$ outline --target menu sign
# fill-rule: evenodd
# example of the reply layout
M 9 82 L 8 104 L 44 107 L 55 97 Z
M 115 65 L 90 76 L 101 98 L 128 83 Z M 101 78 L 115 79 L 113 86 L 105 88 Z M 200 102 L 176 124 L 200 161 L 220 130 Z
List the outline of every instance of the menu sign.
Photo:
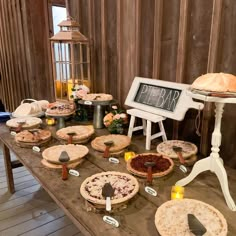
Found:
M 125 105 L 147 112 L 147 114 L 150 113 L 177 120 L 183 120 L 186 112 L 190 108 L 199 109 L 203 109 L 204 105 L 201 103 L 193 101 L 191 96 L 189 96 L 187 92 L 189 89 L 190 85 L 186 84 L 179 83 L 153 79 L 139 77 L 135 77 L 132 84 L 125 102 Z
M 178 89 L 148 84 L 142 83 L 140 83 L 137 93 L 134 99 L 135 102 L 144 104 L 169 111 L 173 112 L 175 109 L 179 99 L 182 91 Z

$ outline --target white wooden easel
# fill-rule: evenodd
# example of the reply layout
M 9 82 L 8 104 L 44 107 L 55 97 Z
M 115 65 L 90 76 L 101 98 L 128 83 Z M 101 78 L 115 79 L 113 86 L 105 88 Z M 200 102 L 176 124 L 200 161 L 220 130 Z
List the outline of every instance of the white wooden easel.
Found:
M 225 98 L 213 97 L 189 92 L 190 96 L 197 99 L 209 102 L 214 102 L 216 107 L 215 112 L 215 125 L 214 130 L 212 134 L 212 138 L 211 143 L 212 144 L 211 153 L 208 157 L 203 159 L 196 162 L 191 172 L 187 177 L 176 182 L 176 185 L 184 186 L 191 182 L 196 176 L 205 171 L 209 170 L 215 173 L 220 183 L 222 191 L 224 195 L 226 202 L 228 206 L 232 211 L 236 211 L 236 206 L 231 196 L 229 191 L 228 180 L 226 171 L 224 167 L 222 158 L 220 158 L 219 154 L 221 142 L 221 122 L 222 118 L 223 110 L 225 103 L 236 103 L 236 98 Z
M 146 149 L 150 151 L 151 141 L 154 139 L 161 136 L 163 141 L 167 140 L 165 130 L 162 121 L 168 118 L 176 120 L 183 120 L 185 115 L 186 111 L 191 108 L 198 109 L 203 109 L 204 105 L 201 103 L 193 101 L 191 97 L 186 94 L 187 91 L 190 85 L 171 82 L 153 79 L 143 78 L 139 77 L 135 77 L 126 99 L 125 104 L 133 108 L 126 111 L 131 116 L 128 134 L 129 137 L 132 137 L 133 132 L 138 130 L 143 129 L 143 134 L 146 135 Z M 152 130 L 152 123 L 158 123 L 160 130 L 160 132 L 152 135 L 151 128 Z M 140 126 L 134 127 L 135 119 L 140 117 L 142 120 L 142 125 Z M 175 106 L 171 108 L 172 101 L 174 101 L 174 99 L 169 98 L 173 95 L 178 93 L 178 99 L 175 100 Z M 166 92 L 166 94 L 162 96 L 162 92 Z M 156 105 L 159 100 L 159 104 L 157 107 Z M 142 87 L 143 83 L 146 87 Z M 138 99 L 141 97 L 142 95 L 142 99 Z

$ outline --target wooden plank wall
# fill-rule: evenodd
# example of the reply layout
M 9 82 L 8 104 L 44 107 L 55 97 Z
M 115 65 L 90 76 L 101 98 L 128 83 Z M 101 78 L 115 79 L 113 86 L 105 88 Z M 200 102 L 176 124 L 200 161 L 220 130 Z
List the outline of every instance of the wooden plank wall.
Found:
M 236 15 L 236 2 L 232 0 L 150 0 L 146 1 L 138 0 L 68 0 L 70 15 L 81 23 L 81 31 L 91 39 L 92 46 L 93 78 L 93 91 L 98 92 L 104 92 L 111 93 L 123 105 L 134 77 L 139 76 L 191 84 L 199 75 L 209 72 L 222 72 L 236 74 L 235 62 L 236 58 L 236 24 L 234 20 Z M 50 99 L 53 95 L 50 66 L 48 42 L 50 27 L 49 12 L 45 14 L 44 9 L 55 1 L 61 4 L 64 0 L 0 0 L 0 74 L 0 96 L 10 111 L 24 98 L 29 96 L 38 99 Z M 202 153 L 206 155 L 210 150 L 210 138 L 214 122 L 213 105 L 207 105 L 201 115 L 202 119 L 202 134 L 201 139 L 196 135 L 194 121 L 198 111 L 189 111 L 186 115 L 184 122 L 174 122 L 167 120 L 165 126 L 169 132 L 168 138 L 177 138 L 184 139 L 198 143 Z M 223 138 L 222 143 L 222 152 L 225 156 L 225 162 L 229 161 L 232 166 L 236 167 L 236 149 L 233 141 L 236 134 L 236 122 L 232 122 L 236 117 L 236 105 L 226 105 L 222 123 Z M 8 96 L 13 87 L 17 87 L 13 96 Z
M 81 22 L 81 31 L 92 40 L 94 49 L 94 87 L 97 92 L 107 92 L 113 94 L 123 105 L 134 76 L 142 76 L 151 78 L 190 84 L 199 76 L 208 72 L 222 72 L 236 74 L 236 68 L 233 64 L 236 60 L 235 46 L 236 40 L 236 23 L 231 19 L 235 18 L 236 2 L 232 0 L 167 0 L 151 0 L 147 1 L 137 0 L 119 0 L 115 1 L 107 0 L 70 0 L 69 3 L 71 15 Z M 202 134 L 201 139 L 196 135 L 194 121 L 198 111 L 191 111 L 187 113 L 184 122 L 167 122 L 166 126 L 173 131 L 169 138 L 181 138 L 199 143 L 202 154 L 209 155 L 210 147 L 210 138 L 214 123 L 213 105 L 207 105 L 202 114 Z M 231 145 L 236 133 L 236 124 L 231 124 L 234 128 L 233 130 L 223 121 L 235 118 L 236 108 L 233 104 L 228 106 L 232 110 L 228 111 L 227 105 L 222 123 L 224 159 L 232 166 L 236 167 L 235 155 L 236 149 Z M 231 146 L 230 153 L 226 150 L 227 146 Z
M 49 33 L 47 29 L 48 25 L 48 20 L 45 16 L 45 8 L 47 5 L 47 1 L 35 0 L 37 1 L 25 0 L 11 0 L 7 1 L 1 0 L 0 5 L 0 71 L 1 76 L 0 83 L 0 97 L 9 111 L 13 111 L 24 98 L 44 99 L 53 100 L 53 84 L 51 81 L 51 74 L 48 51 Z

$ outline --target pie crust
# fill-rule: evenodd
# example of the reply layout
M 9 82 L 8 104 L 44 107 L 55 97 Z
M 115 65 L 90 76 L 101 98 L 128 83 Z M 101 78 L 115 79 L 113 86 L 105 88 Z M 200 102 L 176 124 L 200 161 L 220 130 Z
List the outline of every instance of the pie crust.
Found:
M 85 94 L 82 98 L 82 100 L 91 101 L 109 101 L 113 99 L 113 96 L 109 94 L 99 93 L 88 93 L 90 94 Z
M 143 166 L 146 161 L 151 161 L 156 162 L 156 166 L 152 168 L 153 170 L 153 174 L 151 175 L 155 178 L 156 177 L 160 177 L 164 176 L 168 174 L 172 171 L 174 166 L 174 162 L 169 157 L 163 156 L 159 154 L 153 153 L 142 153 L 144 154 L 139 154 L 134 157 L 127 162 L 127 170 L 132 173 L 138 176 L 143 177 L 147 177 L 147 167 Z
M 129 174 L 119 172 L 111 171 L 107 171 L 109 172 L 104 172 L 96 174 L 93 175 L 85 179 L 83 183 L 81 185 L 80 192 L 83 197 L 88 201 L 97 204 L 103 205 L 107 204 L 105 199 L 102 195 L 102 188 L 104 184 L 109 182 L 115 190 L 114 195 L 111 199 L 111 204 L 115 204 L 122 203 L 130 199 L 136 195 L 138 193 L 139 189 L 139 185 L 137 179 L 132 176 Z
M 64 128 L 61 129 L 56 132 L 57 137 L 63 140 L 68 140 L 69 138 L 68 132 L 69 133 L 75 133 L 75 135 L 73 135 L 72 140 L 73 143 L 81 142 L 85 142 L 89 140 L 89 139 L 94 133 L 95 132 L 93 127 L 92 125 L 84 126 L 80 125 L 78 126 L 71 126 Z
M 32 130 L 37 132 L 34 133 L 36 134 L 31 133 L 30 130 L 25 130 L 20 132 L 15 135 L 15 140 L 16 142 L 31 143 L 35 143 L 48 140 L 51 138 L 51 132 L 47 130 L 37 129 Z
M 59 160 L 60 155 L 62 151 L 66 151 L 68 154 L 70 158 L 70 160 L 66 163 L 72 163 L 77 161 L 84 157 L 84 156 L 88 154 L 88 150 L 89 151 L 87 147 L 83 145 L 79 145 L 69 144 L 67 145 L 58 145 L 50 147 L 44 150 L 42 153 L 43 158 L 47 161 L 51 163 L 57 164 L 61 164 L 61 162 Z
M 92 148 L 98 151 L 103 152 L 105 151 L 106 147 L 106 146 L 104 143 L 104 142 L 113 141 L 113 145 L 109 149 L 111 153 L 119 152 L 120 151 L 124 149 L 128 146 L 130 145 L 131 141 L 130 137 L 129 137 L 125 135 L 113 134 L 109 134 L 111 135 L 106 135 L 95 138 L 91 143 Z
M 184 158 L 188 158 L 193 155 L 197 153 L 198 150 L 196 145 L 192 143 L 184 141 L 178 140 L 168 140 L 161 143 L 157 146 L 157 152 L 165 156 L 169 156 L 168 157 L 177 159 L 178 157 L 177 153 L 173 150 L 173 146 L 181 147 L 182 149 L 182 154 Z
M 161 205 L 157 210 L 155 216 L 155 224 L 157 229 L 161 236 L 171 236 L 176 235 L 193 236 L 189 229 L 187 215 L 190 214 L 194 214 L 202 224 L 206 227 L 207 231 L 203 236 L 226 236 L 228 230 L 227 223 L 223 215 L 216 209 L 212 206 L 204 202 L 192 199 L 186 199 L 178 200 L 174 200 L 168 201 Z
M 43 121 L 39 118 L 35 117 L 24 117 L 20 118 L 15 118 L 11 119 L 6 122 L 6 125 L 11 128 L 17 128 L 19 126 L 19 122 L 24 122 L 26 123 L 22 125 L 22 126 L 23 129 L 27 129 L 35 127 L 39 127 L 39 126 L 42 122 Z

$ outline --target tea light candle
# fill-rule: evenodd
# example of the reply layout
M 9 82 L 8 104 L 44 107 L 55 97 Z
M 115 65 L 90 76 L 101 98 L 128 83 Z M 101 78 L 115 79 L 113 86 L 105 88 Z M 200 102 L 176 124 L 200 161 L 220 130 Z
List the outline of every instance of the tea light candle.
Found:
M 133 152 L 125 152 L 125 154 L 124 158 L 126 162 L 130 159 L 132 159 L 135 155 L 135 153 Z
M 172 186 L 171 193 L 171 197 L 172 201 L 174 199 L 183 199 L 184 197 L 184 187 L 180 186 Z
M 53 118 L 47 118 L 46 121 L 47 125 L 54 125 L 55 123 L 55 119 Z

